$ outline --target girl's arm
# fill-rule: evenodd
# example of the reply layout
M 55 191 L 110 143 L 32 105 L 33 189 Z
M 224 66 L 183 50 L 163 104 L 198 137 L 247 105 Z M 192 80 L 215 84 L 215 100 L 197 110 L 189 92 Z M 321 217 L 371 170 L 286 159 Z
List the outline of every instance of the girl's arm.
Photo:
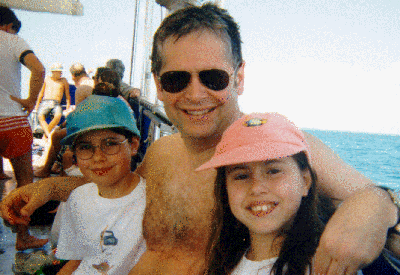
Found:
M 69 275 L 73 273 L 79 266 L 81 262 L 81 260 L 69 260 L 62 268 L 57 274 L 58 275 Z

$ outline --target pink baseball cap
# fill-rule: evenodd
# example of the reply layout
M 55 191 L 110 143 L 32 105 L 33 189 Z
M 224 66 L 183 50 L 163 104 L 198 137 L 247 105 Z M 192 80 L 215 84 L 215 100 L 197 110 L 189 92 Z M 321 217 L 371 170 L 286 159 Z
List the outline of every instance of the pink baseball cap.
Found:
M 231 125 L 224 133 L 216 148 L 214 155 L 210 160 L 199 167 L 196 171 L 204 170 L 224 166 L 242 163 L 268 160 L 281 158 L 290 156 L 303 151 L 305 152 L 309 161 L 311 157 L 308 145 L 302 132 L 290 121 L 285 117 L 277 113 L 252 113 L 254 114 L 245 115 Z

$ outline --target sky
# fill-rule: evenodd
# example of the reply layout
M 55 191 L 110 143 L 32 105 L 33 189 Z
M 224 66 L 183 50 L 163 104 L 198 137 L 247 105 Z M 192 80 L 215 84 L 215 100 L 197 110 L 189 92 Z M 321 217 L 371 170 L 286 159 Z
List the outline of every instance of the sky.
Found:
M 284 114 L 302 128 L 394 134 L 400 135 L 400 35 L 400 2 L 389 0 L 301 0 L 270 0 L 266 1 L 252 0 L 225 0 L 224 6 L 239 24 L 243 43 L 243 57 L 246 62 L 245 71 L 245 90 L 239 100 L 242 112 L 278 112 Z M 123 81 L 129 82 L 129 65 L 131 60 L 133 27 L 136 1 L 96 0 L 80 0 L 84 7 L 84 16 L 72 16 L 15 10 L 23 24 L 19 35 L 25 39 L 48 70 L 53 62 L 64 63 L 65 76 L 72 83 L 68 69 L 73 62 L 82 62 L 87 69 L 103 66 L 109 58 L 120 58 L 127 67 Z M 155 4 L 149 6 L 142 0 L 139 8 L 140 20 L 137 29 L 138 39 L 135 45 L 136 54 L 134 75 L 131 81 L 134 86 L 143 88 L 142 74 L 144 61 L 149 54 L 145 49 L 145 34 L 152 36 L 162 17 L 161 8 Z M 24 68 L 22 93 L 26 95 L 29 76 L 28 71 Z M 145 22 L 146 8 L 154 14 Z

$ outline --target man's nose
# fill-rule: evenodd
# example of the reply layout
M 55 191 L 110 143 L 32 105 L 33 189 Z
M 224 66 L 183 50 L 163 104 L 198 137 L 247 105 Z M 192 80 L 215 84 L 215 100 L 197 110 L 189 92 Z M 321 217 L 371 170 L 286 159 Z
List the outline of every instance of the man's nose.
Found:
M 186 97 L 193 101 L 199 101 L 207 96 L 207 88 L 201 81 L 198 74 L 195 73 L 191 75 L 191 79 L 188 85 L 185 89 L 184 91 Z

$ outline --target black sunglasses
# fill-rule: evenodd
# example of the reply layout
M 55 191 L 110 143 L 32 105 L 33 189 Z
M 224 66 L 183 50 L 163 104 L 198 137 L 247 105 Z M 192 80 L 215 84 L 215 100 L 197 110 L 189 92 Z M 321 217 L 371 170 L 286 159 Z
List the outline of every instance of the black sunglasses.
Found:
M 178 93 L 185 89 L 190 82 L 191 78 L 191 73 L 186 71 L 170 71 L 161 75 L 159 78 L 163 90 L 164 90 L 170 93 Z M 199 78 L 202 84 L 208 88 L 215 91 L 219 91 L 225 89 L 229 85 L 230 75 L 226 71 L 218 69 L 211 69 L 209 70 L 205 70 L 198 72 Z

